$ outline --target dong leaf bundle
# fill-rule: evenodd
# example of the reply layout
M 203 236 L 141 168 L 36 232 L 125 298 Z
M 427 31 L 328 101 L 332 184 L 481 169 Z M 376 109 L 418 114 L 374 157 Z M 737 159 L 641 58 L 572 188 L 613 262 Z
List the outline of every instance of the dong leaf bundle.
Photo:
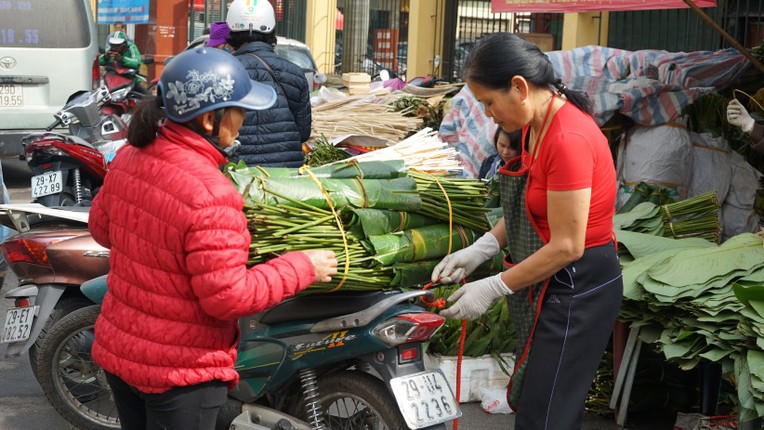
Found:
M 252 235 L 249 264 L 259 264 L 288 252 L 312 249 L 328 249 L 334 251 L 338 261 L 338 273 L 330 283 L 311 285 L 309 292 L 330 291 L 340 288 L 347 290 L 372 290 L 409 287 L 429 281 L 431 270 L 445 255 L 469 245 L 488 228 L 487 209 L 483 209 L 485 190 L 478 181 L 435 177 L 425 173 L 402 170 L 401 162 L 358 162 L 354 161 L 309 169 L 264 168 L 229 165 L 224 171 L 244 197 L 249 230 Z

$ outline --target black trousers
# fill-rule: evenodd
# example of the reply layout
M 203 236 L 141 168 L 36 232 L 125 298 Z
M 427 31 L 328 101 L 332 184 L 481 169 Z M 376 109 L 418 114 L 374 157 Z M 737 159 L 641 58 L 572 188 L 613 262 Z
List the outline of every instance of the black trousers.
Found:
M 581 259 L 565 267 L 552 278 L 545 295 L 529 356 L 522 390 L 517 407 L 515 430 L 572 430 L 581 428 L 586 397 L 600 363 L 619 312 L 623 291 L 623 286 L 620 267 L 614 245 L 610 244 L 588 248 Z
M 191 386 L 178 387 L 160 394 L 147 394 L 139 391 L 126 383 L 118 377 L 107 372 L 106 377 L 113 392 L 122 430 L 214 430 L 218 412 L 221 406 L 225 403 L 228 391 L 226 382 L 219 381 L 213 381 Z

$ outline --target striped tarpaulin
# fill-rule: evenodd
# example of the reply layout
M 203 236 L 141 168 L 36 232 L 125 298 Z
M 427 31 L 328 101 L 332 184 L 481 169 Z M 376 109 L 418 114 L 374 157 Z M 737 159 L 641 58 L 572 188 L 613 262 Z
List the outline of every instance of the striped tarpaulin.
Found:
M 547 53 L 556 72 L 569 88 L 584 91 L 593 99 L 596 120 L 601 126 L 618 111 L 641 125 L 660 125 L 677 118 L 684 107 L 690 104 L 703 94 L 720 90 L 732 83 L 750 66 L 750 62 L 734 48 L 717 51 L 671 52 L 656 50 L 629 51 L 597 46 L 589 46 L 563 51 L 553 51 Z

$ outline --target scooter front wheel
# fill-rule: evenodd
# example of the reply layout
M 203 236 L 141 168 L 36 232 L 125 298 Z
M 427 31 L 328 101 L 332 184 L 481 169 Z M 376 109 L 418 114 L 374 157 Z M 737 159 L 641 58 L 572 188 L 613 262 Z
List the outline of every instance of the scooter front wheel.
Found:
M 326 427 L 332 430 L 381 429 L 393 430 L 408 429 L 407 425 L 392 394 L 383 381 L 371 375 L 358 371 L 341 371 L 319 378 L 318 383 L 318 400 L 323 408 Z M 301 408 L 295 416 L 307 419 L 307 413 Z

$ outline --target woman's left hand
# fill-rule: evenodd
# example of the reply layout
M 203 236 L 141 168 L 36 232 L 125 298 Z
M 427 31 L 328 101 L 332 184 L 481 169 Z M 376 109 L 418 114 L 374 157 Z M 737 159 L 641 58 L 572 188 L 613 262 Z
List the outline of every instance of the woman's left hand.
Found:
M 456 291 L 448 298 L 448 302 L 453 304 L 447 309 L 440 311 L 440 315 L 450 319 L 473 320 L 481 316 L 491 305 L 496 298 L 514 293 L 501 279 L 501 273 L 493 276 L 465 284 Z

